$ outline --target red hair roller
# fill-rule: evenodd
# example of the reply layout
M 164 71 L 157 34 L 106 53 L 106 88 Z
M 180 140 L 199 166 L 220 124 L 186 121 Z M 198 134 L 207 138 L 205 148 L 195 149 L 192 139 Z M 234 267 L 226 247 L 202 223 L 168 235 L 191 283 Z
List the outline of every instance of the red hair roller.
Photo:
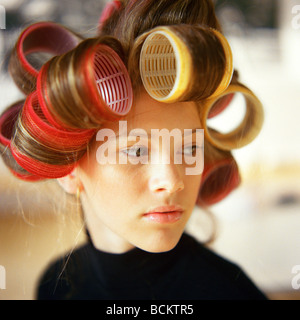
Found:
M 226 197 L 235 189 L 239 186 L 241 181 L 237 164 L 230 151 L 223 151 L 215 148 L 211 145 L 209 143 L 205 143 L 204 160 L 204 170 L 202 176 L 202 180 L 198 195 L 197 201 L 197 205 L 203 207 L 212 205 L 218 203 Z
M 54 126 L 58 128 L 65 128 L 73 130 L 75 128 L 86 129 L 97 128 L 106 120 L 115 121 L 126 115 L 130 111 L 133 99 L 133 95 L 130 78 L 126 67 L 119 56 L 113 49 L 106 45 L 97 43 L 84 47 L 85 43 L 82 43 L 82 47 L 78 47 L 64 56 L 49 61 L 41 68 L 37 80 L 37 86 L 38 98 L 42 111 L 49 122 Z M 56 85 L 56 81 L 66 78 L 69 80 L 63 86 L 57 85 L 54 89 L 53 84 Z M 67 90 L 72 103 L 65 103 L 63 90 Z M 64 64 L 68 64 L 67 70 L 61 71 L 58 67 L 59 63 Z M 56 78 L 50 78 L 54 73 Z M 68 77 L 69 73 L 73 75 Z
M 17 137 L 25 135 L 27 140 L 16 139 L 10 144 L 11 153 L 15 160 L 20 166 L 33 175 L 37 175 L 43 178 L 51 179 L 63 177 L 71 172 L 75 167 L 79 159 L 86 151 L 87 145 L 95 130 L 78 130 L 70 131 L 57 129 L 49 124 L 40 109 L 37 97 L 37 92 L 33 92 L 27 97 L 20 115 L 17 120 Z M 32 143 L 39 143 L 39 152 L 34 148 L 30 149 Z M 48 158 L 54 157 L 52 163 L 48 162 Z M 47 158 L 44 157 L 46 153 Z
M 12 53 L 9 69 L 18 87 L 26 94 L 31 93 L 34 89 L 31 83 L 35 83 L 39 71 L 28 61 L 27 56 L 32 53 L 39 52 L 46 52 L 55 55 L 60 55 L 74 48 L 82 39 L 81 37 L 70 30 L 58 24 L 51 22 L 39 22 L 27 27 L 21 34 Z
M 91 48 L 83 61 L 83 71 L 86 82 L 86 86 L 82 87 L 85 96 L 89 98 L 92 103 L 96 108 L 97 115 L 103 117 L 108 120 L 117 120 L 128 113 L 132 105 L 133 95 L 130 78 L 126 67 L 115 51 L 106 45 L 99 44 L 95 48 Z M 91 74 L 90 70 L 94 70 L 94 74 Z
M 63 165 L 55 165 L 46 163 L 30 158 L 26 155 L 23 154 L 16 149 L 14 145 L 12 145 L 11 148 L 12 155 L 20 166 L 35 175 L 38 175 L 46 179 L 52 179 L 59 178 L 65 176 L 69 174 L 73 171 L 77 164 L 78 163 L 74 163 Z
M 101 29 L 102 25 L 114 12 L 119 10 L 122 4 L 121 1 L 117 0 L 115 0 L 107 3 L 103 10 L 101 15 L 99 19 L 99 30 Z
M 4 161 L 7 165 L 9 169 L 14 175 L 20 179 L 28 181 L 36 181 L 44 179 L 38 175 L 34 175 L 20 167 L 14 158 L 11 152 L 11 139 L 13 135 L 14 125 L 16 121 L 23 106 L 23 100 L 22 102 L 18 102 L 13 105 L 4 112 L 0 118 L 0 143 L 2 155 Z
M 10 107 L 1 115 L 0 120 L 0 143 L 5 147 L 10 147 L 10 145 L 14 124 L 23 105 L 23 101 L 15 104 Z
M 48 122 L 39 105 L 37 92 L 33 92 L 35 93 L 30 94 L 26 100 L 22 113 L 22 121 L 23 125 L 26 129 L 33 137 L 37 137 L 40 142 L 46 145 L 56 147 L 54 148 L 65 150 L 76 150 L 84 148 L 95 133 L 95 130 L 75 130 L 71 131 L 64 129 L 59 129 L 55 127 Z

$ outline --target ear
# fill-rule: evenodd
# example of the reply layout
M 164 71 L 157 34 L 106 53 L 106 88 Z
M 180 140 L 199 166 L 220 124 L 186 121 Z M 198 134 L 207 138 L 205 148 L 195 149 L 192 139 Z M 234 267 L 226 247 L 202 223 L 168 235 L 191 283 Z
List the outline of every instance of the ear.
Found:
M 68 175 L 64 177 L 60 178 L 57 179 L 58 182 L 63 189 L 68 193 L 74 195 L 79 191 L 77 190 L 81 191 L 83 190 L 83 186 L 82 183 L 76 174 L 76 171 L 74 170 Z

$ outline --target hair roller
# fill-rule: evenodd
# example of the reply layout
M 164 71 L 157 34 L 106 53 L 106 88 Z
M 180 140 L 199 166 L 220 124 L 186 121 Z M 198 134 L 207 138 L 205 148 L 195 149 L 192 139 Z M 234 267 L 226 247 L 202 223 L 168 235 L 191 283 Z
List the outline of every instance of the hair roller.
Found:
M 225 150 L 230 150 L 243 147 L 254 140 L 261 130 L 263 124 L 264 116 L 262 104 L 259 100 L 253 93 L 253 92 L 246 87 L 240 84 L 231 84 L 221 95 L 207 100 L 201 108 L 203 110 L 200 114 L 205 134 L 205 138 L 212 144 L 218 148 Z M 222 112 L 232 100 L 235 93 L 241 93 L 245 99 L 246 107 L 246 112 L 244 118 L 237 128 L 228 133 L 223 133 L 213 130 L 207 126 L 207 119 L 208 119 Z
M 232 52 L 229 44 L 227 40 L 222 33 L 215 29 L 210 29 L 213 30 L 214 34 L 218 39 L 222 45 L 225 55 L 225 67 L 222 79 L 217 88 L 212 94 L 211 97 L 220 95 L 229 85 L 232 79 L 233 73 L 234 72 L 233 65 L 233 61 Z
M 118 11 L 121 7 L 122 6 L 122 2 L 118 0 L 115 0 L 108 2 L 104 8 L 101 15 L 99 19 L 99 29 L 101 29 L 102 24 L 116 11 Z
M 19 114 L 15 124 L 15 136 L 11 143 L 11 152 L 17 163 L 27 171 L 34 175 L 38 175 L 44 178 L 58 178 L 66 175 L 72 171 L 76 165 L 78 160 L 85 154 L 88 142 L 94 132 L 90 130 L 75 131 L 59 130 L 48 124 L 39 107 L 36 91 L 27 97 L 22 110 Z
M 60 55 L 74 48 L 82 39 L 81 37 L 70 30 L 58 24 L 51 22 L 39 22 L 27 27 L 21 34 L 12 52 L 9 64 L 9 70 L 17 86 L 26 94 L 28 94 L 35 90 L 36 80 L 39 71 L 29 62 L 28 57 L 29 54 L 37 52 L 46 52 L 55 55 Z
M 226 89 L 230 82 L 233 71 L 231 49 L 226 39 L 221 33 L 214 29 L 198 25 L 188 25 L 182 24 L 180 25 L 164 26 L 155 28 L 138 39 L 133 50 L 141 53 L 140 54 L 139 66 L 141 79 L 146 90 L 154 99 L 164 102 L 185 101 L 198 101 L 220 93 Z
M 6 165 L 13 174 L 20 179 L 28 181 L 36 181 L 44 179 L 38 175 L 34 175 L 21 167 L 15 160 L 11 152 L 11 140 L 14 134 L 15 123 L 18 117 L 18 115 L 21 110 L 23 106 L 24 101 L 20 101 L 7 108 L 1 116 L 0 119 L 0 149 L 3 160 Z
M 218 98 L 216 102 L 214 103 L 207 116 L 208 119 L 210 119 L 218 115 L 224 111 L 230 104 L 232 101 L 234 97 L 234 93 L 227 93 L 229 94 L 225 94 Z
M 53 126 L 48 122 L 41 109 L 38 100 L 37 91 L 28 96 L 24 105 L 22 113 L 22 123 L 24 127 L 34 137 L 41 142 L 41 143 L 50 147 L 57 148 L 63 150 L 71 150 L 76 151 L 81 150 L 85 150 L 88 143 L 92 137 L 95 133 L 95 130 L 74 130 L 72 131 L 64 129 L 59 129 Z
M 42 144 L 31 136 L 22 125 L 20 122 L 18 125 L 16 137 L 11 144 L 11 151 L 12 155 L 18 164 L 27 171 L 34 175 L 38 175 L 44 178 L 52 179 L 62 177 L 72 172 L 76 165 L 78 160 L 85 154 L 85 150 L 78 152 L 62 150 L 58 150 Z
M 197 200 L 196 202 L 198 206 L 209 206 L 215 204 L 219 202 L 229 195 L 232 191 L 238 187 L 241 181 L 238 166 L 230 151 L 226 151 L 220 150 L 214 147 L 208 143 L 205 143 L 204 158 L 204 170 L 202 175 L 202 179 L 199 191 Z
M 69 174 L 73 171 L 76 166 L 76 161 L 68 164 L 60 165 L 52 164 L 36 160 L 21 152 L 17 149 L 15 145 L 12 145 L 11 151 L 13 156 L 17 162 L 21 167 L 26 168 L 30 172 L 35 175 L 39 175 L 45 179 L 53 179 L 63 177 Z
M 74 49 L 63 55 L 55 57 L 46 63 L 40 70 L 37 81 L 37 85 L 38 99 L 44 114 L 50 123 L 59 128 L 76 129 L 91 129 L 99 127 L 106 120 L 117 120 L 126 115 L 130 110 L 132 103 L 133 96 L 131 82 L 126 68 L 120 56 L 116 51 L 122 47 L 118 41 L 112 38 L 106 39 L 88 39 L 83 41 Z

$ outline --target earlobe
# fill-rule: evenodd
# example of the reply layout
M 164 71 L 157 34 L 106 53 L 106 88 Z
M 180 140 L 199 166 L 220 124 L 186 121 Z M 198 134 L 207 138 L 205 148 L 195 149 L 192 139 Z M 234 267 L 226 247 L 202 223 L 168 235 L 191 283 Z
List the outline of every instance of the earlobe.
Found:
M 76 195 L 78 191 L 82 191 L 83 190 L 83 186 L 82 183 L 76 174 L 75 169 L 73 172 L 68 175 L 61 178 L 58 178 L 57 180 L 59 184 L 64 190 L 66 192 L 73 195 Z

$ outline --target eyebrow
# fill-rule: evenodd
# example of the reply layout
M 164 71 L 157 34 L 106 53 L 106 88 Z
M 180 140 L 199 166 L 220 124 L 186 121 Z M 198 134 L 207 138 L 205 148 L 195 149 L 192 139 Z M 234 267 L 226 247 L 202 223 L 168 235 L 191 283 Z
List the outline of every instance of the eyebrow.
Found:
M 146 136 L 142 131 L 141 133 L 137 132 L 133 132 L 132 134 L 128 134 L 127 136 L 122 134 L 120 135 L 116 135 L 116 138 L 121 138 L 125 137 L 134 136 L 149 137 L 149 134 L 151 137 L 151 132 L 146 132 Z M 203 130 L 203 128 L 195 128 L 193 129 L 183 129 L 185 130 L 189 130 L 187 134 L 183 133 L 182 136 L 185 134 L 185 135 L 189 135 L 193 134 L 197 132 L 197 130 Z M 159 131 L 163 129 L 150 129 L 153 130 L 159 130 Z M 131 133 L 132 129 L 131 131 L 128 133 Z M 175 127 L 174 129 L 176 129 Z

